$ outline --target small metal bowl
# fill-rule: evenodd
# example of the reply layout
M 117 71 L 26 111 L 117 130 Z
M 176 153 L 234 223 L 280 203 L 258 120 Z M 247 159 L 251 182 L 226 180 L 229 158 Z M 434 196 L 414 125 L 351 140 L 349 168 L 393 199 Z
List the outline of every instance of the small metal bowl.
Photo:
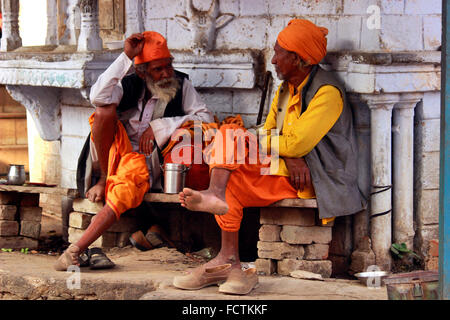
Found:
M 380 285 L 381 286 L 385 284 L 384 280 L 388 277 L 390 273 L 385 271 L 373 271 L 371 272 L 362 272 L 355 274 L 355 277 L 357 277 L 361 283 L 369 287 L 374 286 Z

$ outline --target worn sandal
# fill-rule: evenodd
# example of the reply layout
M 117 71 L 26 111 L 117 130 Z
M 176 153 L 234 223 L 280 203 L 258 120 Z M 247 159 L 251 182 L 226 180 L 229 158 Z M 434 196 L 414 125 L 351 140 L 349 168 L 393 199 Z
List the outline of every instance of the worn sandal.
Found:
M 113 268 L 115 265 L 106 255 L 101 249 L 102 248 L 93 248 L 89 250 L 89 261 L 90 269 L 106 269 Z
M 89 249 L 87 249 L 81 253 L 80 254 L 78 258 L 80 268 L 81 267 L 86 267 L 90 265 L 89 258 Z

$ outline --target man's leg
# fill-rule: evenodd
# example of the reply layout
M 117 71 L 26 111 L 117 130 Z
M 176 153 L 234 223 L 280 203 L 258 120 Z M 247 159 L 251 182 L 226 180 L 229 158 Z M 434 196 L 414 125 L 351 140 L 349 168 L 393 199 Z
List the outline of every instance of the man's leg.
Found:
M 97 214 L 92 220 L 90 224 L 83 234 L 79 241 L 74 244 L 70 245 L 68 249 L 62 254 L 55 264 L 54 268 L 59 271 L 65 271 L 71 265 L 79 265 L 78 258 L 80 253 L 87 249 L 90 245 L 102 235 L 113 223 L 117 221 L 116 215 L 112 209 L 106 204 Z
M 92 136 L 100 165 L 101 173 L 101 177 L 97 183 L 87 191 L 86 196 L 90 201 L 95 202 L 104 200 L 106 181 L 108 167 L 109 151 L 114 140 L 114 136 L 116 131 L 117 116 L 115 104 L 101 107 L 97 107 L 95 111 L 94 121 L 92 125 Z
M 185 207 L 192 211 L 197 211 L 208 212 L 220 215 L 226 214 L 229 208 L 226 201 L 225 196 L 226 189 L 229 178 L 232 171 L 222 168 L 215 167 L 211 171 L 211 178 L 208 190 L 198 191 L 188 188 L 184 188 L 182 192 L 179 194 L 181 206 Z

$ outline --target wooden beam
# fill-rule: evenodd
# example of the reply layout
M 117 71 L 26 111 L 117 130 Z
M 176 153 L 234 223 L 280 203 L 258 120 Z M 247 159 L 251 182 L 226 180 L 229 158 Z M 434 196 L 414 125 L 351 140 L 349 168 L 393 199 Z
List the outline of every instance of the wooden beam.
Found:
M 317 203 L 315 199 L 284 199 L 273 204 L 269 207 L 291 207 L 312 208 L 317 208 Z M 153 193 L 147 193 L 144 198 L 144 201 L 152 202 L 169 203 L 179 203 L 179 198 L 178 194 Z
M 20 186 L 12 185 L 0 184 L 0 191 L 12 192 L 29 193 L 34 193 L 55 194 L 69 196 L 74 198 L 78 196 L 78 192 L 76 189 L 72 189 L 56 187 L 31 186 Z

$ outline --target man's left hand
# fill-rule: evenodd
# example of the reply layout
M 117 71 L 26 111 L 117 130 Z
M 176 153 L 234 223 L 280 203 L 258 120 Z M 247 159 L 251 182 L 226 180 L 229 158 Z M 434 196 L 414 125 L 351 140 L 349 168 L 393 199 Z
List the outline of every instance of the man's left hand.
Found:
M 305 160 L 302 158 L 282 158 L 284 159 L 290 175 L 291 183 L 296 189 L 302 191 L 306 188 L 312 188 L 310 172 Z
M 149 155 L 152 153 L 155 141 L 155 137 L 151 126 L 149 126 L 144 132 L 141 137 L 139 143 L 139 151 L 143 152 L 145 155 Z

